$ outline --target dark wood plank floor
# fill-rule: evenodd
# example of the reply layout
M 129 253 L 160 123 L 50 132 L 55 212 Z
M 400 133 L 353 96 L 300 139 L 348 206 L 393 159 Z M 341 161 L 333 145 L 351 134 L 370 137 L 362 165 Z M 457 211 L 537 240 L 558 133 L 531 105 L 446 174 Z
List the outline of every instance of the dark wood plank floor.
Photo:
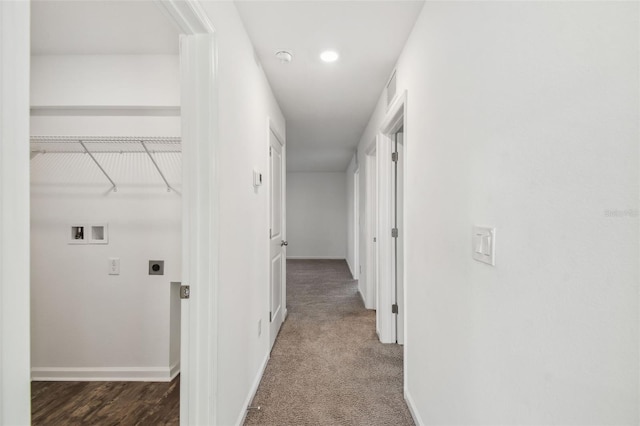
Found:
M 32 425 L 56 426 L 61 425 L 179 425 L 179 376 L 171 382 L 165 383 L 135 382 L 32 382 Z

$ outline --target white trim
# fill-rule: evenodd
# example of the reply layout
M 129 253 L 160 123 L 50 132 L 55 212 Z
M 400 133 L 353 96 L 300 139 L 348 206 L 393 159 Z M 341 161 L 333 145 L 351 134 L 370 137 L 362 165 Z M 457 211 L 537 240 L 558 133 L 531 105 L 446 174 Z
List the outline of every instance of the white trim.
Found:
M 248 395 L 243 405 L 243 412 L 240 413 L 238 420 L 235 424 L 239 426 L 244 424 L 247 415 L 248 409 L 257 392 L 259 386 L 267 366 L 270 356 L 268 353 L 263 361 L 261 367 L 258 372 L 255 378 L 251 387 Z
M 0 1 L 0 425 L 19 425 L 30 424 L 31 413 L 30 380 L 30 225 L 29 126 L 30 24 L 30 3 L 26 1 Z
M 169 19 L 172 22 L 176 25 L 180 32 L 186 35 L 205 34 L 211 34 L 215 33 L 215 29 L 199 1 L 189 0 L 155 0 L 157 5 Z
M 217 423 L 218 313 L 217 305 L 219 282 L 218 272 L 219 214 L 219 194 L 217 168 L 219 139 L 217 129 L 217 47 L 214 28 L 198 0 L 156 0 L 156 3 L 183 33 L 180 37 L 180 56 L 183 180 L 183 283 L 191 286 L 191 299 L 181 301 L 181 356 L 180 425 L 212 425 Z
M 31 105 L 30 110 L 30 116 L 137 116 L 173 116 L 180 117 L 180 106 L 89 106 L 79 105 L 57 106 L 35 106 Z
M 423 422 L 416 407 L 412 397 L 406 389 L 406 386 L 404 394 L 405 398 L 405 402 L 407 403 L 408 408 L 416 426 L 422 426 L 426 424 L 427 423 Z
M 352 276 L 353 281 L 354 280 L 357 280 L 356 276 L 354 272 L 354 268 L 351 265 L 348 258 L 345 259 L 349 270 Z
M 393 284 L 394 271 L 393 266 L 393 240 L 391 236 L 392 222 L 392 171 L 391 150 L 392 146 L 391 135 L 401 127 L 405 126 L 405 147 L 406 145 L 406 107 L 407 91 L 397 97 L 389 108 L 380 126 L 376 141 L 378 196 L 377 241 L 378 263 L 377 261 L 378 276 L 377 322 L 381 343 L 396 343 L 396 322 L 390 306 L 395 302 L 395 288 Z M 404 315 L 406 324 L 406 308 Z M 406 381 L 406 368 L 404 376 Z M 404 350 L 406 356 L 406 344 Z M 407 233 L 406 229 L 401 232 Z
M 171 366 L 170 365 L 170 370 L 169 374 L 170 376 L 170 380 L 173 380 L 181 371 L 180 365 L 180 361 L 178 361 Z
M 365 298 L 360 290 L 358 288 L 357 293 L 359 294 L 364 306 L 365 306 L 366 309 L 366 303 Z
M 289 260 L 344 260 L 348 263 L 347 259 L 345 257 L 323 256 L 287 256 L 288 261 Z
M 216 424 L 218 396 L 217 389 L 218 318 L 217 295 L 219 286 L 218 267 L 219 222 L 217 160 L 218 138 L 217 131 L 216 86 L 217 76 L 215 56 L 216 43 L 213 35 L 203 35 L 181 36 L 182 143 L 183 151 L 183 282 L 191 287 L 191 299 L 181 301 L 181 358 L 182 368 L 180 418 L 181 425 L 207 425 Z
M 373 143 L 369 150 L 365 152 L 365 223 L 366 227 L 365 232 L 365 252 L 366 256 L 365 265 L 366 266 L 365 273 L 366 303 L 365 305 L 367 309 L 375 309 L 377 302 L 377 267 L 373 266 L 377 264 L 377 244 L 373 240 L 376 236 L 376 231 L 377 223 L 376 219 L 377 205 L 377 179 L 375 142 Z
M 179 363 L 174 375 L 172 372 L 176 366 L 172 367 L 75 367 L 71 368 L 67 367 L 35 367 L 31 369 L 31 381 L 120 381 L 169 382 L 173 380 L 179 371 Z

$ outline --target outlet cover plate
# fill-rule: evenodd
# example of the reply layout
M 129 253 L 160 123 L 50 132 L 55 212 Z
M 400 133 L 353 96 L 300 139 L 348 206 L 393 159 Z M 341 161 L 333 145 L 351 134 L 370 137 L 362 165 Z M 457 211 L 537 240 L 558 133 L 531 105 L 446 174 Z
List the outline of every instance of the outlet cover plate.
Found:
M 164 275 L 164 261 L 162 260 L 150 260 L 149 263 L 149 275 Z

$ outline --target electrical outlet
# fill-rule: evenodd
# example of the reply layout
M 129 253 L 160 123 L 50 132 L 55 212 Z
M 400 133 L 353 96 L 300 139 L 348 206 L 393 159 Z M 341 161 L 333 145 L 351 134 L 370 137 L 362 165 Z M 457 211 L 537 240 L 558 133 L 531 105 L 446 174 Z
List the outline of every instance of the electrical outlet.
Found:
M 109 275 L 119 275 L 120 273 L 120 258 L 109 258 Z
M 258 322 L 258 337 L 262 336 L 261 335 L 261 318 Z

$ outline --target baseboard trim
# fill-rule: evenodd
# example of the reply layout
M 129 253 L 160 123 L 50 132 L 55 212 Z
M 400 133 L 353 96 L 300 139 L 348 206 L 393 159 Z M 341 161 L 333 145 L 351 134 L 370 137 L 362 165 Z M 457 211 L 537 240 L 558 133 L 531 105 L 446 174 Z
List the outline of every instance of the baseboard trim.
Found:
M 247 398 L 243 406 L 243 412 L 240 413 L 238 420 L 235 424 L 239 426 L 244 424 L 248 411 L 248 407 L 249 407 L 257 392 L 260 383 L 264 374 L 268 362 L 270 357 L 270 353 L 267 354 L 257 375 L 253 383 Z
M 31 368 L 31 381 L 138 381 L 161 382 L 169 382 L 174 378 L 173 371 L 176 375 L 179 371 L 179 363 L 171 367 L 80 367 L 76 368 L 58 367 L 35 367 Z
M 175 362 L 170 368 L 170 380 L 173 380 L 180 372 L 180 361 Z
M 366 305 L 366 302 L 364 297 L 361 291 L 360 290 L 359 288 L 357 291 L 360 296 L 362 301 L 365 308 L 366 309 L 368 309 Z
M 347 260 L 343 257 L 323 256 L 322 256 L 287 256 L 287 260 Z
M 405 391 L 404 394 L 406 403 L 407 403 L 408 408 L 416 426 L 421 426 L 425 424 L 422 420 L 416 408 L 415 409 L 415 404 L 412 397 L 411 396 L 408 391 Z

